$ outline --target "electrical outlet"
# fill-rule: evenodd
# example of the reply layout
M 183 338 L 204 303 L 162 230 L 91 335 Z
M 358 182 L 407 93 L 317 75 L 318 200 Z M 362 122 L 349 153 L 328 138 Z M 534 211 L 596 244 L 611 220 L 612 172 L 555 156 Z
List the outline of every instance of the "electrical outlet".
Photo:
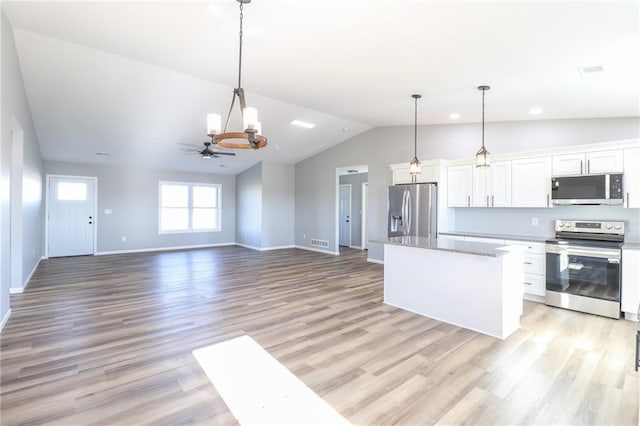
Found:
M 538 217 L 532 217 L 531 221 L 531 225 L 536 226 L 540 225 L 539 224 L 539 222 Z
M 126 242 L 127 238 L 126 236 L 122 236 L 121 239 L 122 242 Z

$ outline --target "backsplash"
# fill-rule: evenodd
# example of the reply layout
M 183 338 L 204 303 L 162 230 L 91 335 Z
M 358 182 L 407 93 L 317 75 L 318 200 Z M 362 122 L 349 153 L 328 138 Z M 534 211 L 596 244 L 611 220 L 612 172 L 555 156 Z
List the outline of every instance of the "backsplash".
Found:
M 548 209 L 532 208 L 525 209 L 519 208 L 455 208 L 455 231 L 462 232 L 472 232 L 538 236 L 539 237 L 548 237 L 554 235 L 554 223 L 556 219 L 612 220 L 613 221 L 625 221 L 625 241 L 640 242 L 640 209 L 628 209 L 618 206 L 557 206 Z M 538 225 L 532 225 L 532 218 L 537 218 Z

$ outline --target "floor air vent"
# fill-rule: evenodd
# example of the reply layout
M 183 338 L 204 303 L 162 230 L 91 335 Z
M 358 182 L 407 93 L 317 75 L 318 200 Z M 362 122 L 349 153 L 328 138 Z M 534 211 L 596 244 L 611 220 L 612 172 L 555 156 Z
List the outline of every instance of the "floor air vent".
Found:
M 329 243 L 327 240 L 311 239 L 311 246 L 313 246 L 323 248 L 327 248 L 329 247 Z

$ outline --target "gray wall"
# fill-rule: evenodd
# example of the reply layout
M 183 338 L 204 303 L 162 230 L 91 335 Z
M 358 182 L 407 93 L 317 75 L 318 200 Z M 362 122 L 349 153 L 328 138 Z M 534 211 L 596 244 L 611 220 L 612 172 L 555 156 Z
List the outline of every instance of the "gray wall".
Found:
M 98 205 L 97 224 L 97 252 L 103 252 L 164 248 L 219 244 L 233 244 L 235 240 L 235 176 L 145 169 L 44 161 L 45 170 L 47 174 L 97 177 L 98 182 L 97 199 Z M 221 232 L 206 232 L 159 234 L 158 230 L 159 214 L 159 184 L 160 180 L 217 184 L 222 184 Z M 112 214 L 108 215 L 104 214 L 105 209 L 112 209 Z M 121 236 L 126 236 L 127 240 L 121 242 Z
M 236 181 L 236 198 L 237 202 L 236 217 L 236 242 L 258 248 L 262 248 L 262 163 L 259 163 L 239 174 L 235 177 Z
M 42 180 L 43 168 L 39 145 L 25 91 L 15 45 L 12 28 L 3 13 L 1 19 L 1 129 L 0 174 L 2 193 L 0 209 L 0 238 L 1 242 L 0 273 L 0 321 L 9 310 L 10 256 L 18 256 L 18 261 L 22 266 L 22 285 L 33 269 L 42 255 L 43 238 L 42 227 Z M 11 162 L 11 137 L 12 123 L 15 120 L 24 132 L 23 152 L 21 218 L 22 252 L 12 253 L 10 249 L 10 202 L 9 197 Z
M 640 209 L 626 209 L 620 206 L 555 206 L 550 209 L 541 209 L 497 208 L 493 209 L 473 208 L 455 208 L 456 231 L 511 234 L 549 237 L 554 234 L 554 219 L 579 219 L 625 221 L 627 225 L 625 231 L 625 240 L 630 241 L 640 241 Z M 531 224 L 533 217 L 538 218 L 539 224 L 535 226 Z
M 360 173 L 358 174 L 343 175 L 339 177 L 339 184 L 351 184 L 351 246 L 362 247 L 362 183 L 368 182 L 368 173 Z
M 237 219 L 236 236 L 236 242 L 258 249 L 293 246 L 294 218 L 294 165 L 265 162 L 261 162 L 236 176 Z
M 262 162 L 262 169 L 262 248 L 290 246 L 294 245 L 294 177 L 295 171 L 293 165 L 268 162 Z
M 310 237 L 330 240 L 330 247 L 335 247 L 336 168 L 357 164 L 368 165 L 369 175 L 368 226 L 369 240 L 386 237 L 387 186 L 393 181 L 389 164 L 408 162 L 413 155 L 412 150 L 413 130 L 411 126 L 372 129 L 303 161 L 296 164 L 295 240 L 297 245 L 310 246 Z M 640 137 L 640 118 L 628 118 L 553 120 L 490 123 L 486 125 L 485 139 L 488 151 L 498 154 L 634 138 Z M 422 160 L 443 158 L 448 159 L 471 158 L 480 146 L 480 125 L 476 123 L 420 126 L 418 140 L 418 157 Z M 371 243 L 369 247 L 369 258 L 383 260 L 382 244 Z

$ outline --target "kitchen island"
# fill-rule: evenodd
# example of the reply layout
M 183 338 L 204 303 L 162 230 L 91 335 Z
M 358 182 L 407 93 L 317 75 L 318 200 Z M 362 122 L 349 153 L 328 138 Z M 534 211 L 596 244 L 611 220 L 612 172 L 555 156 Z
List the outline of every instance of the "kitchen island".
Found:
M 522 247 L 459 241 L 444 241 L 419 237 L 394 237 L 376 241 L 384 244 L 384 303 L 435 319 L 502 339 L 506 338 L 519 328 L 523 305 L 522 270 Z

